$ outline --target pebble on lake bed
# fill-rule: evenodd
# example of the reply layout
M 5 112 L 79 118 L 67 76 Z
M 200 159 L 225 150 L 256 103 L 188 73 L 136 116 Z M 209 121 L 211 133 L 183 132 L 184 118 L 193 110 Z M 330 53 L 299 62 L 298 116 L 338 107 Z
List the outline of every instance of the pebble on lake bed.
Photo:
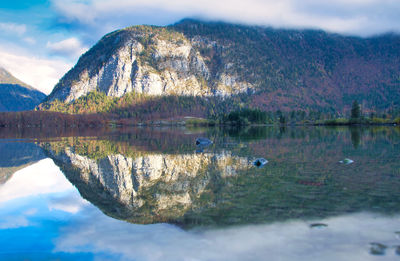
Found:
M 345 165 L 353 163 L 354 161 L 348 158 L 344 158 L 346 159 L 339 161 L 339 163 L 343 164 L 347 164 Z
M 375 242 L 371 242 L 373 243 L 370 243 L 370 254 L 375 255 L 385 255 L 385 252 L 387 248 L 387 246 L 383 244 Z
M 310 228 L 319 228 L 319 229 L 328 227 L 328 225 L 323 223 L 312 223 L 314 224 L 310 224 Z
M 324 184 L 325 183 L 312 181 L 302 180 L 300 180 L 296 183 L 308 186 L 323 186 Z

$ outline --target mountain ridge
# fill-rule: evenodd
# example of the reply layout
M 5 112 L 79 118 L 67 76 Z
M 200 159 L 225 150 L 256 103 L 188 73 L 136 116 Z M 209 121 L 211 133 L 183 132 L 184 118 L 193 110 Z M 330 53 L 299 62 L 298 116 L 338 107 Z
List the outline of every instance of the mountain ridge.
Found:
M 46 95 L 33 87 L 27 84 L 16 78 L 4 68 L 0 67 L 0 111 L 20 111 L 31 110 L 33 109 L 42 102 Z
M 191 19 L 185 19 L 177 23 L 166 27 L 152 26 L 134 26 L 112 32 L 106 35 L 86 53 L 82 55 L 78 62 L 60 81 L 46 100 L 50 103 L 59 100 L 66 103 L 70 103 L 95 91 L 104 93 L 108 96 L 120 98 L 129 93 L 143 94 L 153 96 L 177 95 L 203 97 L 218 97 L 223 98 L 241 95 L 241 104 L 266 110 L 315 109 L 329 111 L 342 111 L 350 106 L 353 100 L 359 100 L 365 107 L 377 110 L 382 110 L 399 106 L 400 94 L 400 76 L 399 72 L 400 56 L 400 36 L 393 34 L 367 38 L 343 36 L 314 30 L 291 30 L 239 25 L 217 22 L 204 22 Z
M 9 72 L 4 68 L 0 66 L 0 84 L 12 84 L 19 85 L 25 87 L 29 89 L 35 89 L 35 88 L 23 82 L 15 77 Z

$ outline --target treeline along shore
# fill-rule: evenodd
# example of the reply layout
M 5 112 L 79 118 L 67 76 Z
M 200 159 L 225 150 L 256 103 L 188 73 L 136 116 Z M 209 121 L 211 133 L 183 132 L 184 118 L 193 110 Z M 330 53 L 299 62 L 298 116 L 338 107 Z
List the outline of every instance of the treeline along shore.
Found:
M 279 110 L 274 112 L 250 108 L 239 108 L 226 112 L 217 114 L 201 113 L 200 107 L 196 105 L 194 111 L 190 109 L 181 111 L 172 109 L 159 111 L 150 109 L 146 110 L 140 110 L 140 113 L 123 113 L 123 111 L 115 112 L 80 113 L 76 114 L 63 112 L 43 111 L 0 112 L 0 128 L 31 128 L 54 129 L 62 129 L 105 128 L 121 126 L 142 126 L 175 125 L 211 126 L 222 125 L 238 126 L 253 125 L 400 125 L 400 113 L 394 110 L 383 113 L 378 113 L 372 112 L 366 113 L 362 113 L 358 103 L 354 103 L 350 114 L 346 117 L 340 114 L 327 113 L 316 111 L 294 111 L 284 112 Z
M 70 114 L 57 112 L 47 111 L 22 111 L 20 112 L 0 112 L 0 127 L 18 128 L 27 127 L 44 127 L 49 128 L 72 127 L 89 127 L 102 126 L 107 125 L 110 119 L 107 115 L 97 114 Z

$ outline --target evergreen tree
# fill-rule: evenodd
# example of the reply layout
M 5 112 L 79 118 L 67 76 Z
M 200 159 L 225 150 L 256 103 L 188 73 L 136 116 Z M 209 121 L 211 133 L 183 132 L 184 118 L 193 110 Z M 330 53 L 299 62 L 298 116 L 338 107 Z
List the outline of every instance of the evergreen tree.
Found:
M 283 115 L 282 114 L 279 118 L 279 122 L 282 124 L 285 124 L 286 122 L 286 117 Z
M 361 116 L 361 108 L 359 104 L 355 99 L 352 104 L 351 115 L 351 119 L 359 119 Z

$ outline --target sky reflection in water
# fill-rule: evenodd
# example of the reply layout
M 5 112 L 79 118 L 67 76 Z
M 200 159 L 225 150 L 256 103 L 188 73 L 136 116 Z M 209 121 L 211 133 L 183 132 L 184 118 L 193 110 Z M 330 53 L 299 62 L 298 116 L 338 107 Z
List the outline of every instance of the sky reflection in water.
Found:
M 139 225 L 113 219 L 105 215 L 95 207 L 80 197 L 79 193 L 64 176 L 51 159 L 45 159 L 17 172 L 4 184 L 0 186 L 0 260 L 19 260 L 23 259 L 34 260 L 58 259 L 66 260 L 246 260 L 396 260 L 400 257 L 395 254 L 395 247 L 400 245 L 400 239 L 396 237 L 395 232 L 400 230 L 399 215 L 385 216 L 369 213 L 359 213 L 309 221 L 294 220 L 263 225 L 254 225 L 204 230 L 198 229 L 185 231 L 176 226 L 167 224 Z M 370 242 L 378 242 L 388 246 L 383 257 L 369 254 Z M 311 228 L 310 223 L 326 223 L 327 227 Z

